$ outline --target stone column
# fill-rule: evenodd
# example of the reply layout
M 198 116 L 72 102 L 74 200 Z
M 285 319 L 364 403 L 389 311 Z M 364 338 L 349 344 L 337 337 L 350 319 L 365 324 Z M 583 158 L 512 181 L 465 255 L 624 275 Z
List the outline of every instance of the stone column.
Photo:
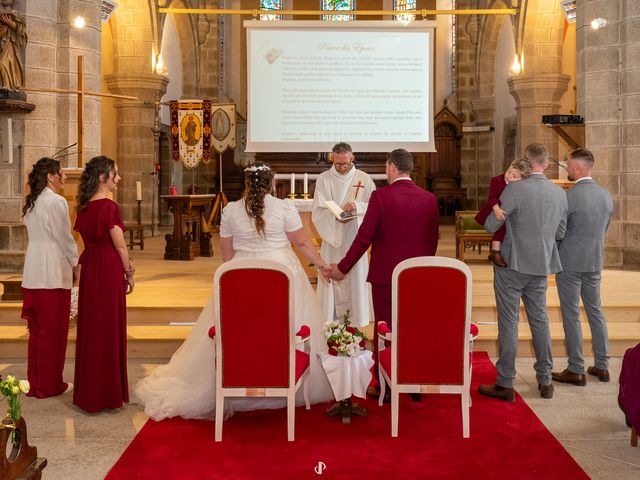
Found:
M 473 137 L 475 146 L 475 157 L 472 165 L 465 165 L 467 174 L 463 174 L 467 191 L 468 204 L 474 209 L 479 209 L 484 203 L 487 196 L 489 181 L 493 173 L 494 153 L 494 133 L 493 130 L 464 133 L 464 137 Z M 494 127 L 495 107 L 495 97 L 493 96 L 475 98 L 471 100 L 472 110 L 475 115 L 475 122 L 476 126 L 481 126 Z
M 123 179 L 118 189 L 118 199 L 125 222 L 134 222 L 136 218 L 136 181 L 142 181 L 142 222 L 152 226 L 155 232 L 157 224 L 157 211 L 152 223 L 152 208 L 154 196 L 153 176 L 149 174 L 154 171 L 156 161 L 153 129 L 155 117 L 155 100 L 165 94 L 168 83 L 168 77 L 151 73 L 117 73 L 106 76 L 107 86 L 112 93 L 137 97 L 136 100 L 118 100 L 115 105 L 116 111 L 117 131 L 112 133 L 104 132 L 104 135 L 111 135 L 117 139 L 117 160 L 119 171 Z
M 512 77 L 507 80 L 510 92 L 516 101 L 517 122 L 519 134 L 518 143 L 518 152 L 522 153 L 528 144 L 536 142 L 545 144 L 552 158 L 558 159 L 558 137 L 552 130 L 542 124 L 542 115 L 559 114 L 561 97 L 567 89 L 570 78 L 567 74 L 549 73 L 540 74 L 532 73 Z M 551 163 L 546 173 L 550 178 L 558 178 L 558 166 Z
M 577 71 L 577 90 L 578 110 L 585 118 L 585 146 L 595 154 L 594 179 L 610 192 L 614 200 L 614 212 L 607 236 L 605 248 L 605 265 L 635 269 L 640 268 L 640 4 L 636 2 L 604 2 L 592 0 L 578 0 L 576 29 Z M 605 18 L 609 23 L 598 31 L 590 28 L 590 21 L 597 17 Z

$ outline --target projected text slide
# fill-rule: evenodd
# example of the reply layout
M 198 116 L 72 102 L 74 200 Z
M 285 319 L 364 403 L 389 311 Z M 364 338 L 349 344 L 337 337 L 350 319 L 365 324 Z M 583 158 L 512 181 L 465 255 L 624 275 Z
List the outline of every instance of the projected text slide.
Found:
M 369 31 L 279 30 L 258 29 L 250 31 L 249 104 L 250 132 L 248 148 L 258 151 L 322 151 L 340 139 L 355 145 L 366 145 L 367 151 L 387 151 L 392 147 L 413 147 L 413 151 L 425 150 L 432 140 L 431 107 L 432 90 L 430 60 L 432 31 Z

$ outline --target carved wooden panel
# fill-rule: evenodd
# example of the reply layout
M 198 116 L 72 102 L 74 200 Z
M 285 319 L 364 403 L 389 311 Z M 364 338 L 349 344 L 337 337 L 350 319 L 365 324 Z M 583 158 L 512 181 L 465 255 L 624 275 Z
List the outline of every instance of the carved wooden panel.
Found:
M 462 122 L 447 108 L 446 101 L 444 106 L 434 119 L 434 131 L 436 152 L 427 153 L 426 178 L 427 189 L 433 192 L 438 199 L 440 213 L 442 223 L 452 223 L 455 210 L 464 210 L 466 206 L 466 189 L 461 187 L 461 152 Z

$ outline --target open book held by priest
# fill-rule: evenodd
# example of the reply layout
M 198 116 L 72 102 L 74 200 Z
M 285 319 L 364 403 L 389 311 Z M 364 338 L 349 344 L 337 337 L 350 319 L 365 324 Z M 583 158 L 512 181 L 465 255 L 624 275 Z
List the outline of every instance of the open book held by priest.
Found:
M 341 222 L 345 222 L 357 217 L 358 214 L 354 212 L 345 212 L 338 204 L 331 200 L 328 200 L 324 202 L 327 209 Z

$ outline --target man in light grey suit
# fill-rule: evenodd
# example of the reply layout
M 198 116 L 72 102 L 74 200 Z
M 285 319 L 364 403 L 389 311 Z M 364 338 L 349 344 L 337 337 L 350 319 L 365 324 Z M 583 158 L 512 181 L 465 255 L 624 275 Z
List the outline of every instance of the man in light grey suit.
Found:
M 576 180 L 576 185 L 566 192 L 568 203 L 567 225 L 566 234 L 559 247 L 563 271 L 557 275 L 556 279 L 562 314 L 568 358 L 568 368 L 559 373 L 553 372 L 552 377 L 554 381 L 582 386 L 586 385 L 586 379 L 584 361 L 582 354 L 582 336 L 579 304 L 581 296 L 591 331 L 595 365 L 588 368 L 587 372 L 605 382 L 609 382 L 608 361 L 608 338 L 606 322 L 601 308 L 600 295 L 601 272 L 603 265 L 605 235 L 612 215 L 613 203 L 610 193 L 596 183 L 591 177 L 594 161 L 592 153 L 585 149 L 576 149 L 569 154 L 567 168 L 569 180 Z
M 543 145 L 535 143 L 526 147 L 523 158 L 531 163 L 532 173 L 528 178 L 508 184 L 500 197 L 501 207 L 506 218 L 506 236 L 502 246 L 502 253 L 509 267 L 494 267 L 494 287 L 498 312 L 498 335 L 499 357 L 496 367 L 498 373 L 495 385 L 481 385 L 478 390 L 483 395 L 511 402 L 515 401 L 514 381 L 516 372 L 515 365 L 518 341 L 519 304 L 522 297 L 531 331 L 536 358 L 534 366 L 541 398 L 553 398 L 553 386 L 551 382 L 552 355 L 546 305 L 547 276 L 562 270 L 556 243 L 565 234 L 567 203 L 566 196 L 562 189 L 549 181 L 543 173 L 548 164 L 548 151 Z M 495 232 L 502 224 L 492 212 L 485 224 L 485 230 Z

